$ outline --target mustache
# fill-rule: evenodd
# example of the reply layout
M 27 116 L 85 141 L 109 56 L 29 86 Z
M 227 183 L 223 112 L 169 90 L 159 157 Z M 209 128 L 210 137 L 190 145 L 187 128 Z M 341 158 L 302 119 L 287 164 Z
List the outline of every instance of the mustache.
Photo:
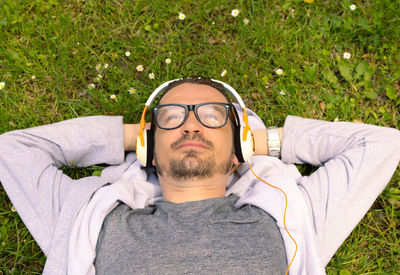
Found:
M 179 146 L 184 142 L 189 141 L 194 141 L 199 142 L 204 144 L 212 149 L 214 148 L 214 146 L 212 142 L 204 138 L 202 135 L 194 133 L 193 135 L 187 134 L 183 136 L 173 143 L 170 145 L 171 149 L 174 149 Z

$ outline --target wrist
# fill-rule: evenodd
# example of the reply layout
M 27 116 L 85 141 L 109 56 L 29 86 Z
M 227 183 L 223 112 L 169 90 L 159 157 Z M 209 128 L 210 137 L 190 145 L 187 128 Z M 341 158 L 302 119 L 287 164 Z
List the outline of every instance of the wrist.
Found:
M 279 158 L 281 154 L 281 148 L 282 132 L 281 128 L 275 127 L 268 127 L 267 130 L 267 137 L 268 155 L 270 156 Z
M 254 138 L 255 150 L 253 155 L 268 155 L 268 145 L 266 141 L 267 141 L 267 131 L 266 129 L 263 129 L 259 130 L 252 130 L 252 133 Z

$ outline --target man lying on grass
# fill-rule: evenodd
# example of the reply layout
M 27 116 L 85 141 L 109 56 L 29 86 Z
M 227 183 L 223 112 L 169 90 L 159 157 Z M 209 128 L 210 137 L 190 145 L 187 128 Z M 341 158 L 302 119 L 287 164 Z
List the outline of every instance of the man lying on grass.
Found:
M 9 132 L 0 136 L 0 180 L 17 211 L 47 257 L 44 274 L 285 274 L 325 274 L 324 268 L 337 249 L 354 228 L 389 181 L 398 164 L 400 156 L 400 132 L 395 129 L 357 123 L 319 121 L 292 116 L 287 117 L 283 128 L 266 127 L 257 115 L 244 107 L 243 101 L 228 84 L 195 76 L 164 83 L 150 96 L 147 107 L 160 93 L 164 93 L 157 106 L 153 107 L 151 124 L 144 124 L 145 110 L 140 124 L 123 124 L 123 118 L 102 116 L 84 117 L 28 129 Z M 101 176 L 72 180 L 59 169 L 64 166 L 85 167 L 103 163 L 111 165 L 102 171 Z M 320 167 L 309 176 L 302 176 L 294 164 L 309 164 Z M 240 105 L 231 103 L 228 94 L 236 99 Z

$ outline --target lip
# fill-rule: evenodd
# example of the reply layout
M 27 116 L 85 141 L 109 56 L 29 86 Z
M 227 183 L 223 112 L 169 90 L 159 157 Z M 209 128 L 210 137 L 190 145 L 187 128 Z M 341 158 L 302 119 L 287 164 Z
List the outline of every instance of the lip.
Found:
M 180 148 L 185 148 L 190 147 L 199 148 L 203 148 L 208 149 L 208 146 L 205 145 L 201 143 L 191 142 L 186 142 L 177 147 Z

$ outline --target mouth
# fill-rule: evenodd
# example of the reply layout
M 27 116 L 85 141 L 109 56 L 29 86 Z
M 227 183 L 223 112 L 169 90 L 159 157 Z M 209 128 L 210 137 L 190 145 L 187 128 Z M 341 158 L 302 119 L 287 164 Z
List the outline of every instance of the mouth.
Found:
M 186 134 L 188 135 L 184 135 L 170 145 L 171 149 L 173 150 L 177 150 L 181 148 L 192 149 L 210 149 L 210 150 L 214 149 L 214 146 L 212 142 L 197 134 L 190 136 L 192 135 Z
M 204 144 L 195 142 L 185 142 L 183 143 L 177 147 L 177 149 L 184 148 L 199 148 L 208 149 L 209 147 Z

